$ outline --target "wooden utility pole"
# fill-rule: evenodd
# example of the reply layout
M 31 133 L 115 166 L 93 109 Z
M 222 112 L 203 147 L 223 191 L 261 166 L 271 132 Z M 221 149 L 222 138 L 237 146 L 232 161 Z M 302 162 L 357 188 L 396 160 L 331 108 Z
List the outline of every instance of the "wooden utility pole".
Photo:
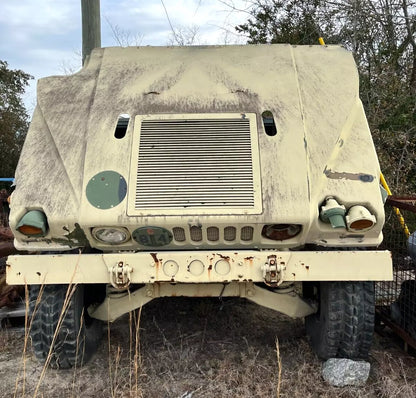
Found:
M 101 47 L 101 37 L 100 14 L 100 0 L 81 0 L 82 24 L 82 64 L 84 65 L 85 60 L 87 56 L 89 56 L 91 52 L 94 48 Z

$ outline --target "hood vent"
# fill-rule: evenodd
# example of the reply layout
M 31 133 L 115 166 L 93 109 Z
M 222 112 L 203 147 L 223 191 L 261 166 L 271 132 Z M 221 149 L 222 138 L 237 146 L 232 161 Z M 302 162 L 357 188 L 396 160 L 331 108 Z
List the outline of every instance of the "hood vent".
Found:
M 259 178 L 257 132 L 254 115 L 239 115 L 232 117 L 221 115 L 206 117 L 195 115 L 183 115 L 177 119 L 172 115 L 168 118 L 142 119 L 139 127 L 137 155 L 137 162 L 135 166 L 137 170 L 134 206 L 135 212 L 158 214 L 178 211 L 182 214 L 212 213 L 238 214 L 255 212 L 259 203 Z

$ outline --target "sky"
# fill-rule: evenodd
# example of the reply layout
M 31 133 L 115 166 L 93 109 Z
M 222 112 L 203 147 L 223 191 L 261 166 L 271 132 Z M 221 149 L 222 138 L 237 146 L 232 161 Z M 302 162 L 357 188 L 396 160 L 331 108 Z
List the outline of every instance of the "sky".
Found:
M 82 43 L 81 30 L 81 0 L 0 0 L 0 59 L 8 62 L 10 68 L 23 70 L 34 77 L 23 98 L 28 112 L 32 114 L 36 101 L 36 80 L 42 77 L 73 72 L 80 68 Z M 247 12 L 234 10 L 226 4 L 234 5 L 238 10 L 246 10 L 251 2 L 244 0 L 162 0 L 101 0 L 101 42 L 103 47 L 118 45 L 113 32 L 114 30 L 119 32 L 118 37 L 128 37 L 131 45 L 172 45 L 172 30 L 163 5 L 166 9 L 172 26 L 185 32 L 192 27 L 197 27 L 196 44 L 225 44 L 244 43 L 245 39 L 236 35 L 234 27 L 247 19 Z

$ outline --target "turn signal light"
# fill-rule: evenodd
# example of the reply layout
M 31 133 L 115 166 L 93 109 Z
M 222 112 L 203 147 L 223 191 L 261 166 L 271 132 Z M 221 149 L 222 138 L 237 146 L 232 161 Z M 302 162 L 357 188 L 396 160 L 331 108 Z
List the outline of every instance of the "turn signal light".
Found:
M 374 215 L 372 215 L 368 209 L 361 205 L 357 205 L 350 208 L 346 217 L 347 228 L 352 231 L 363 231 L 371 229 L 376 223 L 376 219 Z
M 24 215 L 20 220 L 16 227 L 18 231 L 25 235 L 30 236 L 45 236 L 48 228 L 46 216 L 42 211 L 36 210 L 31 210 Z
M 27 225 L 23 225 L 18 228 L 18 229 L 20 232 L 26 235 L 41 235 L 42 233 L 42 229 L 33 226 Z
M 266 238 L 278 241 L 290 239 L 296 236 L 300 233 L 302 228 L 301 225 L 293 224 L 275 224 L 271 225 L 264 225 L 262 232 L 262 236 Z

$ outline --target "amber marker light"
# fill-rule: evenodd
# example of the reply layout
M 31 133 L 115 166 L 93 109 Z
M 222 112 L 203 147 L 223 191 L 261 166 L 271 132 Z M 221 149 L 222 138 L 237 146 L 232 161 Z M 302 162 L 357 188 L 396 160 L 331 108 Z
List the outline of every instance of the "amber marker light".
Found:
M 41 235 L 42 233 L 42 229 L 33 226 L 27 225 L 23 225 L 18 228 L 19 232 L 23 233 L 25 235 Z
M 48 228 L 46 216 L 42 211 L 38 210 L 31 210 L 22 217 L 17 225 L 16 229 L 21 233 L 27 236 L 45 236 Z
M 369 210 L 363 206 L 357 205 L 350 208 L 346 217 L 346 221 L 348 230 L 355 231 L 365 231 L 370 229 L 376 224 L 376 220 L 375 216 L 371 214 Z

